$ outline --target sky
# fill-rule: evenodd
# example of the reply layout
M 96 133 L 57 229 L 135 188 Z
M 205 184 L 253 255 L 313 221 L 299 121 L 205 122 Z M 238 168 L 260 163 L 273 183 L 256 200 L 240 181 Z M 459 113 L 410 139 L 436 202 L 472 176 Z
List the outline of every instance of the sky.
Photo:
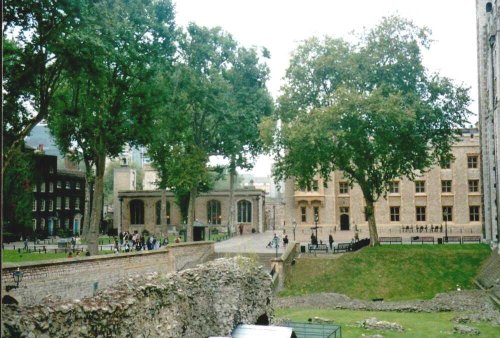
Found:
M 190 22 L 209 27 L 219 26 L 229 33 L 243 46 L 267 47 L 271 54 L 271 59 L 267 61 L 271 72 L 268 87 L 274 98 L 278 97 L 280 87 L 288 65 L 291 52 L 304 40 L 313 36 L 321 37 L 326 35 L 348 39 L 351 32 L 360 32 L 365 28 L 372 28 L 385 16 L 396 14 L 411 20 L 418 26 L 425 26 L 431 29 L 433 42 L 430 49 L 424 53 L 424 65 L 432 72 L 436 72 L 470 88 L 470 95 L 473 101 L 469 108 L 475 115 L 470 118 L 471 123 L 477 122 L 477 64 L 476 15 L 475 0 L 360 0 L 356 1 L 324 0 L 183 0 L 174 0 L 176 8 L 176 21 L 178 25 L 185 26 Z M 271 160 L 264 156 L 258 160 L 252 173 L 257 176 L 266 176 L 270 174 Z

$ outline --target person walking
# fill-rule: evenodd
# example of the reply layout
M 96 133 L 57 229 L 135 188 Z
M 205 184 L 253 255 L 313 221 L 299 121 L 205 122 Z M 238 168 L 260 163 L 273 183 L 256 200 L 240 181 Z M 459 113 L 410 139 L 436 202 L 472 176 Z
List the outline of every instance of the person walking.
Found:
M 333 244 L 334 240 L 332 235 L 330 233 L 329 238 L 329 242 L 330 250 L 332 250 L 333 246 Z
M 287 245 L 289 241 L 287 235 L 285 235 L 283 239 L 283 245 L 286 250 Z

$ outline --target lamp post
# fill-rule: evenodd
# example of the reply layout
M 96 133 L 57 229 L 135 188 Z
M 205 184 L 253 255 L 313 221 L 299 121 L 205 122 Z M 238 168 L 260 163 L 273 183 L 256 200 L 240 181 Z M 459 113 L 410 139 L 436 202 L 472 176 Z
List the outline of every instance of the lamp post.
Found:
M 273 239 L 275 245 L 276 253 L 276 258 L 278 258 L 278 249 L 279 245 L 278 241 L 278 237 L 275 235 Z
M 23 277 L 24 274 L 21 270 L 20 272 L 20 268 L 18 266 L 17 270 L 12 273 L 13 278 L 15 283 L 17 284 L 13 285 L 10 285 L 6 286 L 6 291 L 10 291 L 11 289 L 18 288 L 21 281 Z
M 319 218 L 318 220 L 318 216 L 316 213 L 314 221 L 315 223 L 316 239 L 317 241 L 318 237 L 318 224 Z
M 293 225 L 293 230 L 294 242 L 296 239 L 295 235 L 296 231 L 297 224 L 294 218 L 292 223 Z
M 120 205 L 120 221 L 118 227 L 118 234 L 119 236 L 122 231 L 122 221 L 123 209 L 122 205 L 123 207 L 123 197 L 119 197 Z

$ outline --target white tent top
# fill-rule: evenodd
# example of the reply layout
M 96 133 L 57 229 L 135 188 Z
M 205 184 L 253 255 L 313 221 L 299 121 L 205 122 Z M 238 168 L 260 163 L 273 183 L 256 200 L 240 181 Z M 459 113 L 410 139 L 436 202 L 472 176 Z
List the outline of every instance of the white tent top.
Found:
M 249 325 L 245 324 L 241 324 L 236 327 L 231 336 L 233 338 L 253 338 L 257 337 L 262 338 L 292 338 L 293 329 L 289 327 L 273 326 Z

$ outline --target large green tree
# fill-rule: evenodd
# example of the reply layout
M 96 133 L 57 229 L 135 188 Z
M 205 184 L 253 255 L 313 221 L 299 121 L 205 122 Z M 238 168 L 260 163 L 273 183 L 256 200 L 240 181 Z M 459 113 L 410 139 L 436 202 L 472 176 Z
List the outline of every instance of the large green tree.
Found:
M 4 144 L 2 172 L 8 166 L 15 155 L 22 148 L 24 139 L 36 125 L 48 116 L 50 105 L 61 84 L 61 74 L 68 61 L 65 56 L 66 45 L 69 34 L 73 32 L 80 16 L 79 9 L 79 1 L 67 0 L 27 0 L 25 1 L 7 1 L 3 3 L 3 103 L 3 140 Z
M 199 191 L 209 189 L 212 178 L 213 169 L 209 165 L 210 156 L 217 155 L 231 159 L 232 168 L 250 164 L 244 153 L 254 154 L 259 147 L 257 126 L 262 115 L 270 114 L 272 103 L 265 87 L 268 72 L 266 66 L 261 64 L 255 50 L 241 48 L 233 38 L 219 28 L 206 28 L 191 24 L 187 28 L 179 46 L 179 57 L 175 72 L 168 75 L 163 96 L 165 100 L 163 108 L 159 110 L 154 125 L 157 131 L 152 136 L 148 151 L 160 175 L 161 181 L 160 186 L 174 191 L 178 196 L 178 200 L 186 200 L 182 197 L 189 193 L 188 238 L 192 239 L 192 223 L 195 219 L 194 202 Z
M 279 101 L 279 110 L 277 117 L 282 123 L 275 138 L 276 164 L 273 173 L 280 179 L 295 177 L 300 185 L 308 184 L 318 174 L 328 182 L 333 170 L 341 170 L 351 185 L 358 184 L 362 190 L 366 205 L 371 244 L 379 244 L 374 211 L 374 203 L 385 194 L 390 183 L 398 177 L 414 178 L 417 172 L 424 172 L 434 165 L 451 160 L 451 147 L 462 127 L 467 121 L 469 97 L 468 89 L 453 84 L 451 80 L 427 72 L 422 62 L 422 49 L 429 46 L 429 31 L 415 26 L 409 21 L 396 16 L 383 19 L 379 25 L 361 35 L 357 43 L 349 43 L 340 39 L 326 38 L 322 40 L 314 38 L 305 41 L 293 54 Z
M 63 84 L 59 95 L 55 96 L 49 120 L 49 126 L 56 137 L 60 146 L 64 148 L 77 147 L 76 151 L 94 167 L 87 167 L 87 172 L 94 171 L 95 177 L 89 230 L 88 235 L 89 251 L 93 254 L 97 254 L 97 244 L 98 232 L 102 217 L 105 162 L 107 157 L 117 157 L 125 144 L 140 144 L 146 140 L 147 128 L 151 121 L 149 117 L 156 100 L 156 74 L 169 68 L 175 51 L 174 42 L 176 37 L 172 4 L 168 1 L 159 1 L 152 3 L 139 0 L 88 1 L 82 5 L 79 26 L 68 43 L 68 57 L 71 61 L 65 70 Z

